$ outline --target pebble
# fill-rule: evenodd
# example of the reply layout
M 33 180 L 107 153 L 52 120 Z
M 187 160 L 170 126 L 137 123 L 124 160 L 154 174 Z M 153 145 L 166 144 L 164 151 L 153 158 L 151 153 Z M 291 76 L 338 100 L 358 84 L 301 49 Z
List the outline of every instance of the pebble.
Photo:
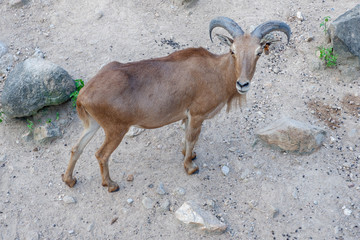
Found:
M 90 232 L 92 231 L 94 227 L 94 223 L 92 223 L 87 226 L 87 231 Z
M 270 213 L 272 218 L 274 218 L 278 216 L 280 212 L 279 209 L 273 206 L 270 206 Z
M 251 172 L 249 169 L 246 169 L 241 173 L 240 178 L 242 180 L 246 179 Z
M 186 194 L 186 190 L 180 187 L 178 189 L 177 187 L 176 193 L 180 195 L 185 195 Z
M 76 232 L 73 230 L 69 230 L 68 233 L 70 234 L 74 234 Z
M 170 206 L 171 204 L 169 199 L 165 199 L 162 203 L 161 201 L 160 208 L 160 209 L 164 211 L 168 211 L 170 210 Z
M 64 196 L 63 198 L 63 202 L 67 204 L 72 204 L 76 203 L 76 201 L 73 197 L 69 196 Z
M 4 44 L 6 43 L 4 43 L 0 41 L 0 58 L 8 52 L 8 47 Z
M 128 201 L 126 202 L 129 204 L 131 204 L 135 201 L 131 198 L 130 198 L 126 200 Z
M 1 156 L 0 157 L 0 164 L 4 163 L 5 161 L 6 163 L 7 157 L 6 153 L 5 155 Z
M 225 166 L 222 166 L 221 170 L 224 176 L 227 176 L 228 175 L 230 170 L 229 167 L 228 167 L 224 165 Z
M 297 19 L 301 21 L 304 21 L 304 17 L 302 13 L 299 11 L 298 11 L 296 15 Z
M 344 210 L 343 211 L 346 216 L 350 216 L 352 214 L 352 210 L 348 209 L 349 208 L 344 208 Z
M 151 209 L 153 208 L 155 203 L 152 199 L 148 197 L 144 197 L 144 199 L 142 201 L 143 206 L 147 209 Z
M 126 180 L 130 182 L 131 182 L 135 179 L 134 178 L 133 174 L 130 174 L 128 175 Z
M 230 152 L 235 152 L 236 150 L 236 148 L 234 147 L 232 147 L 230 148 L 229 149 Z
M 163 183 L 160 183 L 156 191 L 159 195 L 164 195 L 168 192 L 165 191 Z

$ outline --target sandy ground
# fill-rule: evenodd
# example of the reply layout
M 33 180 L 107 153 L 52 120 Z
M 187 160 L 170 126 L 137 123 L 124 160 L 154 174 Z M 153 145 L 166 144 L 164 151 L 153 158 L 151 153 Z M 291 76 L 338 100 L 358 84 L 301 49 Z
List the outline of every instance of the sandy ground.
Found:
M 74 172 L 79 182 L 71 190 L 62 182 L 60 175 L 65 171 L 70 155 L 71 146 L 76 142 L 82 130 L 82 125 L 70 103 L 43 111 L 44 116 L 60 112 L 60 119 L 66 126 L 62 137 L 48 144 L 40 144 L 24 140 L 21 136 L 27 132 L 26 119 L 5 119 L 0 128 L 0 239 L 277 239 L 360 239 L 360 181 L 359 177 L 360 159 L 360 118 L 358 109 L 360 82 L 350 74 L 345 76 L 337 69 L 318 68 L 315 54 L 317 46 L 326 45 L 324 35 L 319 25 L 324 16 L 335 18 L 356 5 L 355 1 L 311 1 L 275 0 L 209 1 L 199 0 L 190 8 L 175 6 L 169 1 L 68 1 L 34 0 L 19 8 L 13 7 L 5 0 L 0 2 L 0 40 L 7 44 L 17 63 L 32 55 L 37 47 L 44 52 L 47 59 L 63 67 L 76 79 L 81 78 L 87 81 L 105 64 L 114 60 L 125 62 L 163 56 L 176 50 L 171 43 L 178 43 L 180 48 L 202 46 L 215 53 L 225 53 L 229 49 L 209 40 L 208 25 L 212 18 L 221 15 L 234 18 L 245 31 L 267 20 L 283 20 L 291 26 L 293 34 L 288 46 L 284 41 L 274 46 L 270 55 L 264 56 L 259 60 L 246 106 L 226 114 L 224 110 L 214 118 L 205 122 L 196 149 L 200 172 L 188 177 L 182 166 L 181 142 L 184 134 L 181 124 L 177 123 L 153 130 L 147 130 L 135 138 L 126 137 L 113 155 L 110 165 L 112 178 L 120 184 L 120 192 L 109 193 L 102 187 L 98 165 L 94 153 L 103 141 L 104 133 L 100 130 L 81 156 Z M 282 117 L 286 116 L 324 128 L 328 135 L 325 145 L 312 155 L 298 155 L 271 149 L 260 144 L 254 145 L 255 131 Z M 187 200 L 194 200 L 228 225 L 227 231 L 220 235 L 206 233 L 180 223 L 173 213 Z M 145 209 L 141 202 L 145 196 L 158 202 L 152 210 Z M 170 211 L 162 211 L 159 205 L 167 199 L 171 202 Z M 156 190 L 160 183 L 164 184 L 167 195 L 157 195 Z M 64 195 L 76 199 L 76 204 L 64 204 Z M 294 17 L 300 10 L 306 19 L 301 22 Z M 229 167 L 230 173 L 225 177 L 220 170 L 225 165 Z M 131 173 L 135 181 L 125 181 Z M 310 42 L 305 41 L 311 34 L 315 39 Z M 186 191 L 184 195 L 179 194 L 179 187 Z M 5 80 L 0 80 L 1 91 Z M 135 201 L 131 204 L 126 201 L 130 198 Z M 214 202 L 213 207 L 204 203 Z

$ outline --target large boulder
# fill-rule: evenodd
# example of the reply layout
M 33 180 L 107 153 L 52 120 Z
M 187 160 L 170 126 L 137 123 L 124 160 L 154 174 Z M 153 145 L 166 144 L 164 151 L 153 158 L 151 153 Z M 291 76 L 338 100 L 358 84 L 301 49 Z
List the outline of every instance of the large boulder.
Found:
M 283 118 L 256 132 L 258 138 L 267 144 L 288 152 L 296 152 L 301 154 L 306 153 L 311 153 L 321 147 L 326 137 L 326 131 L 318 127 L 307 124 L 288 118 Z
M 343 58 L 347 58 L 353 56 L 360 58 L 360 5 L 359 3 L 357 6 L 341 15 L 334 21 L 330 24 L 328 32 L 330 36 L 333 47 L 335 53 L 339 55 L 340 59 Z
M 74 81 L 66 71 L 52 62 L 39 58 L 30 58 L 23 62 L 18 64 L 9 75 L 6 80 L 1 99 L 3 110 L 7 116 L 12 118 L 30 116 L 36 113 L 40 109 L 46 106 L 60 104 L 68 100 L 71 93 L 77 89 Z

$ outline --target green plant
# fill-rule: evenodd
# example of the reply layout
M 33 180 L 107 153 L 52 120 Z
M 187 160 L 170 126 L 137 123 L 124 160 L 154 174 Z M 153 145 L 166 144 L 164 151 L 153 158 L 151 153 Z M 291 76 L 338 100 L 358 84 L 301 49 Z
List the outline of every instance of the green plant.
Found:
M 3 119 L 2 114 L 5 112 L 0 112 L 0 123 L 4 122 L 3 121 Z
M 84 83 L 82 79 L 76 79 L 75 82 L 76 87 L 76 91 L 72 92 L 70 96 L 71 99 L 73 103 L 73 106 L 76 107 L 76 103 L 79 92 L 81 89 L 82 88 L 84 87 Z
M 33 130 L 34 124 L 31 120 L 27 119 L 28 124 L 27 125 L 28 128 L 31 132 Z
M 326 48 L 322 46 L 320 47 L 318 47 L 318 48 L 320 52 L 319 58 L 324 61 L 327 67 L 331 67 L 336 66 L 337 62 L 337 55 L 333 53 L 333 49 L 332 47 Z
M 324 17 L 323 21 L 320 23 L 320 27 L 322 27 L 325 34 L 326 34 L 326 33 L 328 29 L 327 26 L 327 22 L 332 18 L 329 16 L 325 16 L 327 17 Z
M 58 121 L 60 117 L 59 112 L 57 112 L 56 115 L 56 121 Z
M 52 121 L 51 117 L 50 119 L 49 117 L 46 122 L 46 123 L 50 124 Z

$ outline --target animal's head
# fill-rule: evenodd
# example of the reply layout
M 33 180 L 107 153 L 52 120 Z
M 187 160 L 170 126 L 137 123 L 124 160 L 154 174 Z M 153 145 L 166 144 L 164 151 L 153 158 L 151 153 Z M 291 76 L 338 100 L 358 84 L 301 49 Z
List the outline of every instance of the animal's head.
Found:
M 290 27 L 286 23 L 279 21 L 269 21 L 259 25 L 249 34 L 244 32 L 238 24 L 231 19 L 224 17 L 219 17 L 214 19 L 210 22 L 209 31 L 211 42 L 212 40 L 212 30 L 216 27 L 224 28 L 230 34 L 232 38 L 224 35 L 217 34 L 217 37 L 224 43 L 230 47 L 230 53 L 235 64 L 235 72 L 237 80 L 236 83 L 236 89 L 241 94 L 246 94 L 250 87 L 251 80 L 253 77 L 256 67 L 256 63 L 263 52 L 268 53 L 271 42 L 269 41 L 264 41 L 263 38 L 269 33 L 273 31 L 279 31 L 284 32 L 289 40 L 291 33 Z

